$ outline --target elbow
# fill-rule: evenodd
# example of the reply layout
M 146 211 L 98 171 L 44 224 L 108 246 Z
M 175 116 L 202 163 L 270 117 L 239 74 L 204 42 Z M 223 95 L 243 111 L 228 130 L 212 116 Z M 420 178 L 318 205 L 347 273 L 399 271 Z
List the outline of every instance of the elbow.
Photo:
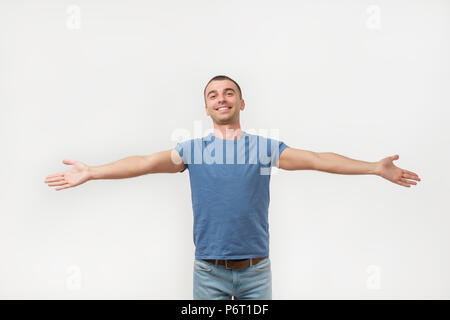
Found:
M 290 149 L 286 150 L 280 158 L 279 165 L 280 168 L 286 170 L 318 170 L 321 164 L 321 160 L 318 153 L 312 151 L 297 149 Z
M 323 167 L 323 160 L 320 156 L 320 153 L 316 152 L 311 152 L 311 170 L 321 171 Z

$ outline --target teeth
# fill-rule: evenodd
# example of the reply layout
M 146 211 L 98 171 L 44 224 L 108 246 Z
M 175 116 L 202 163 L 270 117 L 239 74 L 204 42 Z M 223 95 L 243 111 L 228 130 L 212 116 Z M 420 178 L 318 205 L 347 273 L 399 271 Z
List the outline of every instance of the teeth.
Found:
M 217 110 L 227 109 L 230 107 L 222 107 Z

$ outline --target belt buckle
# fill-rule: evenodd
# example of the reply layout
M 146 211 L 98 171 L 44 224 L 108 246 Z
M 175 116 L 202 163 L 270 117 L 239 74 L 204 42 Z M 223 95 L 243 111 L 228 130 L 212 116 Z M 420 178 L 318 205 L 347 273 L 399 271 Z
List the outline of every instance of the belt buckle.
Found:
M 229 260 L 225 260 L 225 268 L 231 270 L 237 269 L 241 269 L 243 267 L 236 267 L 236 264 L 235 266 L 234 264 L 235 268 L 231 267 L 228 267 L 228 264 Z M 235 261 L 231 260 L 232 264 L 231 262 L 232 266 L 234 262 L 239 262 L 237 261 L 241 262 L 244 260 L 249 260 L 247 259 L 239 259 L 241 260 Z

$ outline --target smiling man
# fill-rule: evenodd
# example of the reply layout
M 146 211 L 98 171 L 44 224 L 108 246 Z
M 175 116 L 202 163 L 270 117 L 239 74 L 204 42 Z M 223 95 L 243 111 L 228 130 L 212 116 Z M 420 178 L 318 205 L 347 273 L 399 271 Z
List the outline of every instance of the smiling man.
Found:
M 211 116 L 214 132 L 204 137 L 180 142 L 174 148 L 144 156 L 133 156 L 102 166 L 88 166 L 80 161 L 62 160 L 66 164 L 73 166 L 67 171 L 47 176 L 44 182 L 58 190 L 76 186 L 93 179 L 111 179 L 128 178 L 146 174 L 183 172 L 188 168 L 190 179 L 192 204 L 194 216 L 194 233 L 195 255 L 193 270 L 193 299 L 272 299 L 271 262 L 269 256 L 269 231 L 268 218 L 270 173 L 273 166 L 286 170 L 314 170 L 342 174 L 366 174 L 377 175 L 401 186 L 409 187 L 421 180 L 416 173 L 394 166 L 393 161 L 399 159 L 398 155 L 390 156 L 375 162 L 368 162 L 351 159 L 334 153 L 321 153 L 289 147 L 284 142 L 242 131 L 240 123 L 240 112 L 246 108 L 239 85 L 229 77 L 220 75 L 212 78 L 206 85 L 204 93 L 206 115 Z

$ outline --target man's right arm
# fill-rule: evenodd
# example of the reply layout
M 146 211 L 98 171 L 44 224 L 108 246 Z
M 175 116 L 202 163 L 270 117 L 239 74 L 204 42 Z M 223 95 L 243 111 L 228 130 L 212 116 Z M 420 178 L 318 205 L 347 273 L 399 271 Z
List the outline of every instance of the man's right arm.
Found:
M 56 186 L 55 190 L 59 190 L 79 185 L 90 180 L 101 179 L 118 179 L 129 178 L 152 173 L 174 173 L 184 171 L 185 166 L 178 152 L 173 148 L 168 150 L 159 152 L 145 156 L 132 156 L 116 161 L 112 163 L 100 166 L 89 166 L 79 161 L 67 160 L 63 160 L 64 164 L 73 165 L 70 169 L 66 171 L 50 175 L 46 177 L 45 182 L 50 186 Z
M 185 166 L 181 158 L 176 150 L 172 149 L 163 151 L 144 156 L 131 156 L 106 165 L 98 166 L 89 166 L 89 175 L 90 179 L 116 179 L 129 178 L 147 174 L 158 173 L 174 173 L 182 171 Z

